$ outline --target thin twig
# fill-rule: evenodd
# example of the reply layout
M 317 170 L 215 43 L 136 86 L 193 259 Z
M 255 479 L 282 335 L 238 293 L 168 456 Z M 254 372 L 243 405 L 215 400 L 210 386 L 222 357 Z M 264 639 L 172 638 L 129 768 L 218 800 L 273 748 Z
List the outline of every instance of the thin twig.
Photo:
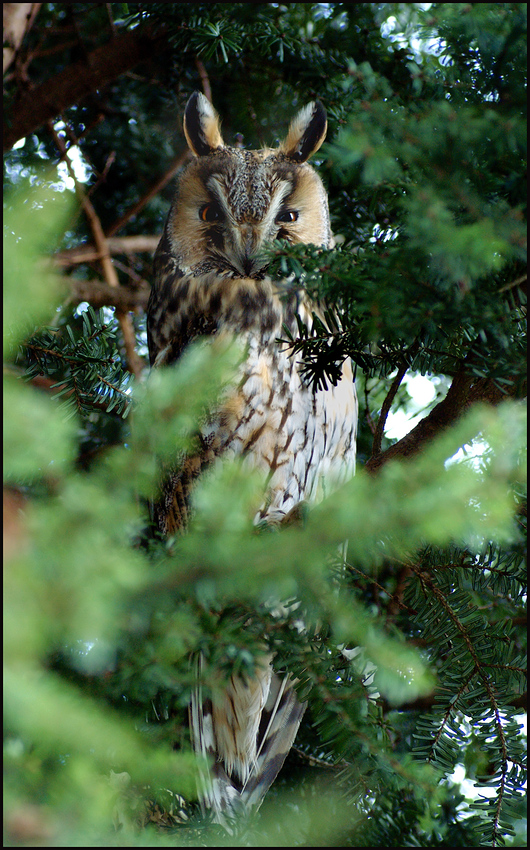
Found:
M 143 253 L 154 254 L 162 234 L 158 233 L 153 236 L 113 236 L 107 239 L 107 248 L 112 257 L 116 254 L 139 254 Z M 78 245 L 74 248 L 68 248 L 53 255 L 53 262 L 60 266 L 76 266 L 82 263 L 90 263 L 100 259 L 100 255 L 92 243 L 82 245 Z
M 202 61 L 195 55 L 194 59 L 196 67 L 200 77 L 204 95 L 205 95 L 210 102 L 212 102 L 212 95 L 210 83 L 208 75 L 204 65 Z
M 404 363 L 399 367 L 398 372 L 393 381 L 389 391 L 382 405 L 380 414 L 375 431 L 372 448 L 372 457 L 378 456 L 381 452 L 382 439 L 386 422 L 390 409 L 392 403 L 402 381 L 409 367 L 407 363 Z
M 89 189 L 87 193 L 88 197 L 94 193 L 99 187 L 101 183 L 105 181 L 108 173 L 111 167 L 114 162 L 116 157 L 116 151 L 111 151 L 106 160 L 103 171 L 98 176 L 96 181 Z
M 520 285 L 526 282 L 527 278 L 527 274 L 522 274 L 516 278 L 512 281 L 506 284 L 499 289 L 498 292 L 503 292 Z
M 376 580 L 351 564 L 347 563 L 347 568 L 351 573 L 355 573 L 368 581 L 373 587 L 386 594 L 390 598 L 389 613 L 391 605 L 394 609 L 396 606 L 409 613 L 414 613 L 414 609 L 402 602 L 401 599 L 405 582 L 399 583 L 395 593 L 392 593 L 383 586 L 379 584 Z M 411 571 L 409 567 L 405 567 L 403 573 L 406 577 Z
M 367 379 L 365 379 L 364 386 L 364 394 L 366 414 L 365 415 L 367 423 L 373 436 L 375 436 L 376 430 L 376 425 L 370 412 L 369 405 L 369 393 L 367 383 Z
M 146 193 L 127 211 L 108 228 L 106 235 L 108 237 L 113 236 L 131 219 L 155 196 L 161 191 L 180 169 L 191 155 L 188 149 L 187 149 L 175 158 L 168 169 Z
M 76 177 L 75 172 L 69 157 L 65 155 L 65 160 L 70 175 L 74 182 L 76 191 L 91 228 L 95 244 L 100 256 L 100 261 L 104 277 L 108 285 L 116 288 L 120 286 L 118 276 L 111 259 L 106 238 L 98 216 L 91 202 Z M 122 332 L 128 369 L 138 379 L 143 371 L 143 362 L 135 350 L 136 340 L 134 330 L 130 316 L 126 312 L 116 309 L 115 313 Z M 67 153 L 65 144 L 56 132 L 52 121 L 48 121 L 47 125 L 59 151 L 63 154 Z
M 141 235 L 121 237 L 111 237 L 107 239 L 107 249 L 111 255 L 130 255 L 144 252 L 154 254 L 159 241 L 161 234 L 150 236 Z M 100 260 L 100 254 L 91 243 L 77 246 L 57 253 L 53 255 L 53 261 L 60 266 L 67 267 Z
M 402 365 L 398 368 L 398 372 L 393 381 L 389 391 L 382 405 L 379 419 L 377 425 L 372 447 L 372 458 L 375 458 L 381 454 L 381 448 L 384 429 L 390 408 L 401 383 L 410 365 L 411 358 L 419 350 L 419 343 L 416 338 L 406 353 Z
M 110 3 L 106 3 L 105 5 L 106 7 L 109 20 L 113 36 L 116 36 L 117 31 L 115 23 L 113 18 L 111 5 Z

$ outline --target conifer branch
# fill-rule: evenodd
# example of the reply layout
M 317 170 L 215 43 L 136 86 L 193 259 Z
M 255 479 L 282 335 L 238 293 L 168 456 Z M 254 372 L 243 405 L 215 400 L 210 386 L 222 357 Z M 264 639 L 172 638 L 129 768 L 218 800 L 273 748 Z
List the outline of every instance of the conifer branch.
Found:
M 119 355 L 114 345 L 114 332 L 105 321 L 102 313 L 96 314 L 91 307 L 83 315 L 83 334 L 77 338 L 69 326 L 59 329 L 45 328 L 24 343 L 24 350 L 27 362 L 25 378 L 36 386 L 73 402 L 79 414 L 86 414 L 95 408 L 115 412 L 118 416 L 126 417 L 131 407 L 130 376 L 122 367 Z
M 463 622 L 450 602 L 428 574 L 415 568 L 415 571 L 422 585 L 426 586 L 462 639 L 473 662 L 473 666 L 468 675 L 461 680 L 457 691 L 451 698 L 432 744 L 429 760 L 433 759 L 435 751 L 445 730 L 446 725 L 452 714 L 460 709 L 460 700 L 473 680 L 477 675 L 486 692 L 493 712 L 496 735 L 500 745 L 501 773 L 492 828 L 493 846 L 497 846 L 499 838 L 499 823 L 501 808 L 507 790 L 506 785 L 509 768 L 508 748 L 497 696 L 485 669 L 486 665 L 476 649 L 474 639 L 470 634 L 469 629 Z

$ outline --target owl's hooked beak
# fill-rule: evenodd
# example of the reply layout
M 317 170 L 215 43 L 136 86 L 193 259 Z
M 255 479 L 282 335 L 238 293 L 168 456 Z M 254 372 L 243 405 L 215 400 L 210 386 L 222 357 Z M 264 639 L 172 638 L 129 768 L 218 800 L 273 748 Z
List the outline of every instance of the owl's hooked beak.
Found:
M 236 254 L 241 271 L 245 276 L 252 277 L 258 277 L 265 269 L 266 265 L 260 252 L 263 241 L 259 226 L 248 223 L 240 226 L 237 236 Z

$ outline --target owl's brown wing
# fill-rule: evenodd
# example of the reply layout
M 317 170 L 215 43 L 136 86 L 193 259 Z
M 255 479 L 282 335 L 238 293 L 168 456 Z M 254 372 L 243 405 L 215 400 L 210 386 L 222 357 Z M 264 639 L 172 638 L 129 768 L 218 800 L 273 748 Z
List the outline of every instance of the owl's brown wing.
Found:
M 186 524 L 189 513 L 191 488 L 200 474 L 216 457 L 237 444 L 241 453 L 256 452 L 255 439 L 270 433 L 270 441 L 276 439 L 274 430 L 277 413 L 268 413 L 274 377 L 269 368 L 276 362 L 276 338 L 281 332 L 282 322 L 286 319 L 293 324 L 296 295 L 286 290 L 285 297 L 280 298 L 273 283 L 267 279 L 235 278 L 231 272 L 212 271 L 197 275 L 184 274 L 170 253 L 167 236 L 163 236 L 155 257 L 155 279 L 148 306 L 147 330 L 151 362 L 156 367 L 174 363 L 193 340 L 221 332 L 239 340 L 242 347 L 241 371 L 234 385 L 234 393 L 225 401 L 215 424 L 208 425 L 197 437 L 196 451 L 177 468 L 166 471 L 160 497 L 154 508 L 154 520 L 162 534 L 174 533 Z M 254 360 L 245 364 L 245 347 L 247 343 L 252 347 Z M 289 360 L 287 370 L 288 376 L 293 367 Z M 263 370 L 269 370 L 265 379 Z M 259 397 L 257 383 L 263 398 Z
M 147 309 L 147 338 L 151 366 L 169 365 L 177 361 L 187 346 L 198 337 L 214 335 L 218 329 L 218 321 L 211 311 L 204 310 L 205 305 L 197 297 L 197 280 L 183 273 L 172 254 L 166 230 L 157 249 L 154 262 L 154 278 Z M 207 439 L 197 433 L 196 442 L 196 451 L 176 466 L 162 470 L 159 498 L 151 506 L 152 521 L 159 532 L 166 536 L 183 531 L 189 522 L 191 494 L 194 484 L 202 472 L 213 460 L 215 456 Z M 207 284 L 215 276 L 208 275 Z
M 151 290 L 147 308 L 147 338 L 151 366 L 169 365 L 178 359 L 187 345 L 200 336 L 210 336 L 216 333 L 218 326 L 218 320 L 213 311 L 206 309 L 208 305 L 199 298 L 201 289 L 206 289 L 220 278 L 218 273 L 212 273 L 198 277 L 186 274 L 180 269 L 172 253 L 168 235 L 165 231 L 157 249 L 154 260 L 154 282 Z M 198 279 L 204 282 L 202 287 L 197 286 Z

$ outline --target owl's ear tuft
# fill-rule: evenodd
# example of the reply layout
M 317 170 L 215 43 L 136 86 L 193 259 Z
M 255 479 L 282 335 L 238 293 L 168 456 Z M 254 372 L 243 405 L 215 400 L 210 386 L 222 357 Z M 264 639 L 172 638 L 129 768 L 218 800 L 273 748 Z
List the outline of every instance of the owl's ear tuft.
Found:
M 325 139 L 327 128 L 327 119 L 325 109 L 319 101 L 310 103 L 298 112 L 291 122 L 287 136 L 281 145 L 279 149 L 284 155 L 301 163 L 309 159 L 320 147 Z
M 194 92 L 189 99 L 184 114 L 184 132 L 189 146 L 193 154 L 197 156 L 205 156 L 225 146 L 220 132 L 220 124 L 218 114 L 207 98 L 199 92 Z

